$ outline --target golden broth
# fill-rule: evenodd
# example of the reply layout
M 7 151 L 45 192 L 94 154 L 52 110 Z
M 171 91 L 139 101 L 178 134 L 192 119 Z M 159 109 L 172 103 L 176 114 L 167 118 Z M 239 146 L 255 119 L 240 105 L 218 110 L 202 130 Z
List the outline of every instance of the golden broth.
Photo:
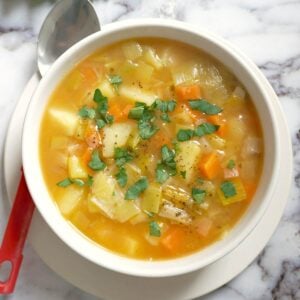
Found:
M 96 52 L 78 64 L 62 81 L 53 94 L 44 115 L 40 133 L 40 159 L 46 185 L 52 197 L 67 220 L 96 243 L 122 255 L 148 260 L 166 259 L 185 255 L 198 251 L 224 236 L 241 217 L 250 203 L 259 181 L 263 160 L 262 135 L 258 118 L 250 98 L 240 83 L 226 68 L 198 49 L 178 42 L 162 39 L 138 39 L 118 43 Z M 104 96 L 108 97 L 108 112 L 105 106 Z M 136 102 L 144 102 L 143 106 L 137 107 Z

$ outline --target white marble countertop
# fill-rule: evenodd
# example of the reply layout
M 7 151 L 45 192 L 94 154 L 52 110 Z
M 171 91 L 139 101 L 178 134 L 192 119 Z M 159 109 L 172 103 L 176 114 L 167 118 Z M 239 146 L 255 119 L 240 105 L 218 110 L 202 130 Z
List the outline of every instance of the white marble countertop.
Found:
M 254 262 L 236 278 L 220 289 L 202 298 L 206 300 L 277 299 L 287 300 L 300 299 L 300 131 L 300 0 L 178 0 L 95 0 L 94 3 L 102 24 L 130 18 L 147 17 L 168 18 L 181 20 L 210 30 L 226 38 L 245 52 L 259 67 L 268 78 L 279 97 L 289 125 L 294 151 L 294 178 L 288 203 L 279 226 L 264 250 Z M 0 6 L 0 153 L 2 158 L 7 127 L 12 112 L 24 87 L 36 68 L 35 54 L 36 50 L 36 38 L 42 22 L 50 8 L 53 1 L 41 0 L 1 0 Z M 22 268 L 17 286 L 14 294 L 3 298 L 7 300 L 71 299 L 76 300 L 82 299 L 89 300 L 96 298 L 79 290 L 63 280 L 46 266 L 28 244 L 25 250 Z M 3 163 L 1 159 L 0 164 L 1 173 L 0 200 L 0 235 L 2 236 L 7 219 L 8 211 L 7 198 L 3 181 Z

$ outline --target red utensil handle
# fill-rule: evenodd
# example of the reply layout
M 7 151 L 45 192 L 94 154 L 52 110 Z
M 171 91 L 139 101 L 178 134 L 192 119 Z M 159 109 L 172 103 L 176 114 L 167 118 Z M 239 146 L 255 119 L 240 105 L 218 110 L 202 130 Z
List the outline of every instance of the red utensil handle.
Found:
M 0 281 L 0 294 L 8 294 L 13 292 L 23 257 L 22 253 L 34 209 L 34 204 L 32 200 L 26 184 L 25 178 L 22 172 L 20 181 L 14 203 L 11 211 L 6 229 L 0 250 L 0 266 L 5 262 L 11 262 L 11 270 L 7 280 L 4 282 Z

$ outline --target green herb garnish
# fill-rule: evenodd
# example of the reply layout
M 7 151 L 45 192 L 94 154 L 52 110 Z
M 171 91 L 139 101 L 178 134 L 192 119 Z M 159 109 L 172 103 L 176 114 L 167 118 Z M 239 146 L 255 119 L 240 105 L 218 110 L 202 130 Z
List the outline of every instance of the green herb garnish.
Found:
M 169 149 L 167 145 L 163 145 L 161 149 L 161 154 L 162 158 L 161 162 L 158 163 L 156 170 L 156 179 L 159 183 L 163 183 L 164 182 L 171 176 L 175 176 L 177 172 L 176 168 L 175 155 L 175 151 L 170 149 Z
M 180 174 L 185 180 L 186 178 L 186 171 L 181 171 Z
M 194 131 L 195 136 L 201 137 L 207 134 L 211 134 L 219 129 L 219 125 L 215 125 L 210 123 L 204 123 L 197 126 L 197 127 Z
M 89 161 L 88 165 L 92 170 L 99 171 L 104 170 L 106 166 L 106 164 L 100 159 L 99 154 L 97 150 L 94 150 L 92 154 L 92 156 L 90 162 Z
M 123 167 L 121 167 L 119 171 L 115 176 L 117 180 L 117 181 L 121 187 L 125 187 L 127 183 L 128 179 L 128 174 L 127 176 L 126 169 Z
M 96 113 L 95 109 L 87 107 L 88 106 L 84 106 L 79 110 L 78 115 L 81 117 L 87 119 L 87 118 L 90 119 L 94 119 L 96 115 Z
M 148 181 L 146 177 L 143 177 L 143 178 L 134 183 L 133 185 L 129 187 L 125 195 L 125 200 L 134 200 L 144 191 L 145 191 L 148 186 Z
M 165 113 L 174 111 L 175 107 L 176 109 L 177 102 L 174 100 L 164 100 L 156 99 L 154 103 L 152 104 L 152 108 L 156 108 L 162 112 Z
M 205 194 L 206 196 L 206 191 L 201 189 L 196 188 L 192 188 L 192 197 L 197 204 L 200 204 L 204 202 Z
M 57 183 L 57 186 L 62 187 L 66 187 L 72 184 L 73 183 L 71 179 L 67 178 Z
M 150 222 L 149 223 L 149 232 L 150 236 L 160 237 L 161 235 L 161 231 L 160 227 L 156 221 L 152 221 Z
M 229 169 L 233 169 L 235 166 L 235 161 L 231 159 L 231 161 L 230 159 L 227 165 L 228 170 Z
M 72 183 L 74 183 L 76 185 L 81 187 L 85 185 L 85 182 L 81 179 L 72 179 Z
M 180 129 L 177 133 L 177 140 L 181 142 L 184 141 L 190 140 L 194 135 L 194 131 L 191 129 Z
M 87 186 L 91 187 L 93 184 L 94 180 L 92 176 L 90 175 L 88 175 L 88 178 L 86 182 Z
M 117 147 L 119 148 L 115 148 L 114 153 L 114 158 L 117 165 L 117 166 L 121 167 L 122 166 L 133 159 L 134 158 L 133 154 L 126 149 Z
M 214 115 L 219 113 L 222 112 L 222 109 L 216 105 L 212 104 L 206 100 L 202 99 L 197 99 L 195 100 L 189 100 L 189 104 L 192 109 L 201 111 L 202 112 L 208 115 Z
M 122 84 L 123 81 L 121 76 L 119 75 L 110 75 L 109 77 L 109 81 L 113 86 L 116 92 L 118 93 L 118 91 L 120 84 Z
M 145 120 L 141 119 L 138 124 L 139 134 L 142 139 L 148 139 L 152 137 L 159 129 L 159 128 L 150 121 L 149 120 Z
M 229 198 L 235 196 L 237 194 L 236 189 L 233 183 L 229 181 L 224 181 L 221 185 L 220 187 L 225 197 L 225 198 Z
M 169 123 L 171 122 L 169 115 L 166 113 L 162 113 L 160 117 L 162 121 Z
M 142 118 L 144 112 L 145 106 L 143 106 L 139 105 L 141 106 L 136 106 L 129 111 L 128 118 L 133 119 L 134 119 L 138 120 Z
M 93 98 L 94 102 L 99 103 L 103 102 L 107 102 L 107 97 L 103 95 L 101 91 L 99 90 L 101 89 L 96 89 L 94 93 L 94 94 Z
M 106 124 L 104 120 L 100 119 L 97 119 L 96 122 L 96 124 L 98 128 L 99 129 L 103 128 Z

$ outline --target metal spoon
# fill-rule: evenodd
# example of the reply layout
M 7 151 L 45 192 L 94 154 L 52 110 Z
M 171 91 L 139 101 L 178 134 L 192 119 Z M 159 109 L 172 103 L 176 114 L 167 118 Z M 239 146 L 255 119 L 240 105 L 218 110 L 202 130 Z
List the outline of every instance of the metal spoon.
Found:
M 45 74 L 53 62 L 65 51 L 74 44 L 83 38 L 101 29 L 98 18 L 94 9 L 90 1 L 86 0 L 60 0 L 53 8 L 48 15 L 42 26 L 38 39 L 38 66 L 41 76 Z M 13 293 L 16 282 L 23 257 L 22 252 L 34 210 L 34 205 L 27 187 L 23 173 L 22 173 L 17 192 L 9 218 L 0 250 L 0 266 L 6 264 L 10 264 L 10 269 L 4 281 L 0 281 L 0 295 Z
M 45 20 L 41 28 L 38 38 L 38 67 L 41 74 L 43 76 L 56 59 L 64 52 L 74 44 L 85 37 L 100 30 L 100 24 L 97 15 L 91 2 L 87 0 L 63 0 L 58 2 L 57 2 Z

